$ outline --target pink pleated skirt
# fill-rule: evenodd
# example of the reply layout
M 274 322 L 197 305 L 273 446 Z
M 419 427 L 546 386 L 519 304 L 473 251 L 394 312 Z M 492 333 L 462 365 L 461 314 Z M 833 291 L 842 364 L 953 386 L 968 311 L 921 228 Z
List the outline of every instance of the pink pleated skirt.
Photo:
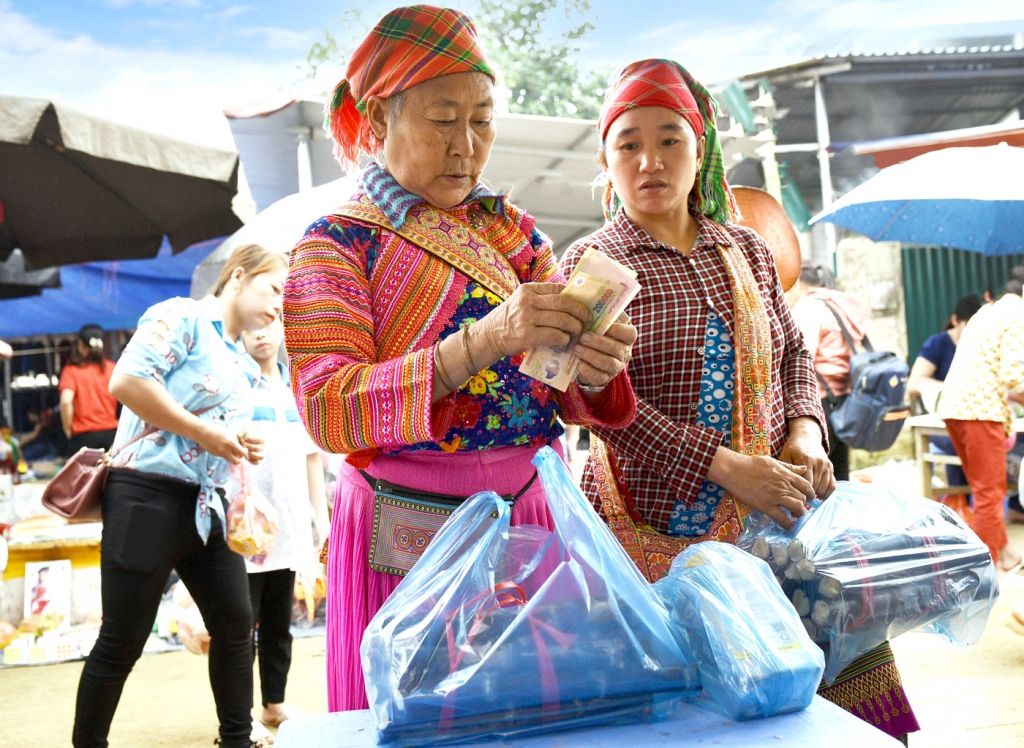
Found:
M 374 495 L 367 482 L 356 470 L 345 463 L 338 479 L 330 536 L 327 583 L 327 674 L 329 711 L 342 711 L 368 708 L 359 651 L 364 631 L 372 618 L 401 581 L 402 577 L 373 571 L 368 564 L 374 511 Z M 440 494 L 469 496 L 483 490 L 491 490 L 501 495 L 518 493 L 536 472 L 531 462 L 538 449 L 524 446 L 448 454 L 430 451 L 376 458 L 366 472 L 376 478 L 407 487 Z M 511 519 L 512 525 L 533 524 L 553 529 L 553 524 L 539 478 L 515 504 Z M 551 445 L 562 455 L 560 441 Z

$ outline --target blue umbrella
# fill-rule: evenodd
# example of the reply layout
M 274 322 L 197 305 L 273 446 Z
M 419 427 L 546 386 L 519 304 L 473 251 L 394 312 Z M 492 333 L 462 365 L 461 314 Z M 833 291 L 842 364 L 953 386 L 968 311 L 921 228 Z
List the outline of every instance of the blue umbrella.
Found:
M 862 234 L 875 241 L 896 241 L 911 244 L 950 247 L 979 252 L 991 256 L 1024 253 L 1024 149 L 1001 144 L 995 146 L 946 149 L 930 152 L 884 170 L 845 195 L 828 209 L 813 218 L 812 222 L 827 221 Z

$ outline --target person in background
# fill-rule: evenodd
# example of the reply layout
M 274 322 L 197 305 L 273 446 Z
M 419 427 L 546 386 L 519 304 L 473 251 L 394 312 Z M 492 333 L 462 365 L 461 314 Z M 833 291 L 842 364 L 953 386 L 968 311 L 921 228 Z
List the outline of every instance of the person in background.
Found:
M 254 624 L 254 646 L 258 656 L 263 709 L 258 719 L 265 724 L 277 726 L 300 711 L 284 702 L 287 677 L 290 668 L 292 639 L 290 627 L 294 605 L 295 572 L 309 573 L 317 562 L 317 552 L 311 528 L 315 527 L 318 543 L 326 541 L 329 525 L 322 464 L 319 451 L 307 434 L 297 411 L 285 368 L 278 358 L 283 338 L 282 322 L 278 319 L 264 329 L 242 332 L 246 350 L 260 366 L 261 376 L 254 395 L 253 434 L 264 438 L 265 459 L 252 470 L 254 487 L 266 497 L 276 510 L 278 521 L 277 542 L 261 565 L 246 561 Z
M 930 412 L 934 411 L 941 389 L 953 360 L 960 337 L 969 320 L 981 308 L 983 301 L 976 295 L 968 295 L 958 301 L 944 329 L 926 339 L 910 371 L 907 387 L 909 399 L 921 398 L 924 408 Z M 932 437 L 929 441 L 929 451 L 937 454 L 957 455 L 950 437 Z M 946 465 L 947 486 L 966 486 L 967 479 L 960 465 Z M 960 502 L 960 510 L 966 518 L 966 498 L 951 500 Z
M 973 529 L 988 547 L 1000 571 L 1010 571 L 1020 568 L 1024 558 L 1009 542 L 1003 508 L 1007 493 L 1007 439 L 1010 435 L 1013 416 L 1010 402 L 1024 403 L 1024 299 L 1020 296 L 1024 290 L 1024 266 L 1017 266 L 1003 294 L 993 305 L 985 305 L 973 315 L 961 333 L 953 360 L 945 379 L 937 413 L 944 420 L 973 496 Z
M 51 408 L 40 410 L 29 410 L 27 414 L 29 420 L 33 427 L 32 431 L 19 438 L 19 445 L 22 459 L 30 462 L 50 456 L 65 454 L 67 443 L 64 433 L 58 425 L 58 417 Z
M 175 569 L 199 608 L 210 634 L 209 676 L 220 725 L 220 745 L 224 748 L 251 748 L 254 741 L 269 741 L 269 731 L 252 721 L 253 676 L 252 615 L 245 561 L 226 544 L 226 493 L 231 465 L 246 460 L 255 464 L 263 458 L 263 440 L 246 433 L 253 415 L 253 393 L 260 369 L 244 349 L 242 330 L 264 328 L 279 316 L 286 271 L 286 257 L 254 245 L 237 248 L 225 263 L 212 295 L 200 300 L 172 298 L 145 311 L 111 378 L 109 391 L 124 404 L 115 443 L 125 446 L 114 459 L 102 499 L 101 586 L 103 621 L 97 640 L 83 668 L 78 690 L 73 738 L 74 748 L 104 748 L 122 689 L 151 632 L 168 577 Z M 131 444 L 125 444 L 149 426 L 159 430 Z M 168 683 L 168 703 L 172 705 L 175 683 Z
M 831 410 L 826 385 L 837 405 L 842 403 L 851 392 L 850 373 L 850 360 L 854 352 L 844 338 L 839 322 L 832 310 L 840 316 L 855 345 L 859 345 L 865 336 L 865 328 L 870 312 L 870 306 L 865 302 L 838 289 L 825 287 L 824 280 L 826 269 L 814 266 L 804 266 L 797 281 L 787 294 L 794 318 L 802 333 L 805 344 L 812 357 L 823 408 L 828 415 Z M 833 466 L 836 480 L 849 480 L 849 447 L 836 437 L 830 417 L 828 421 L 829 459 Z
M 83 447 L 106 450 L 112 446 L 118 424 L 117 401 L 109 392 L 109 383 L 115 367 L 115 363 L 105 357 L 103 340 L 104 330 L 97 325 L 89 324 L 80 328 L 76 348 L 69 363 L 62 370 L 58 385 L 61 419 L 64 432 L 68 440 L 68 454 L 75 454 Z
M 931 336 L 924 342 L 910 372 L 907 385 L 908 397 L 920 397 L 925 390 L 933 388 L 937 391 L 945 380 L 954 356 L 959 339 L 970 318 L 982 307 L 982 300 L 976 295 L 968 295 L 958 301 L 946 325 L 941 332 Z M 927 398 L 932 402 L 936 401 L 934 396 Z

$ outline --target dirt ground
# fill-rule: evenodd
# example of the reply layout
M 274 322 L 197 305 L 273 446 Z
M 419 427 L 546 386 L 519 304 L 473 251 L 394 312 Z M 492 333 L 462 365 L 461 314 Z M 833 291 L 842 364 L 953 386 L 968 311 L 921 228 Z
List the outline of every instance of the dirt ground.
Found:
M 1024 575 L 1003 581 L 1001 595 L 982 641 L 966 653 L 934 636 L 914 633 L 898 638 L 893 644 L 909 697 L 923 729 L 911 737 L 911 746 L 923 748 L 1018 748 L 1024 744 L 1024 628 L 1011 629 L 1009 611 L 1024 600 Z M 207 659 L 183 652 L 142 657 L 128 680 L 111 730 L 111 748 L 194 748 L 211 745 L 218 729 L 206 671 Z M 0 670 L 0 713 L 3 717 L 0 736 L 1 748 L 56 748 L 70 745 L 76 689 L 82 663 Z M 286 700 L 309 713 L 326 711 L 324 638 L 296 639 Z M 1024 548 L 1024 526 L 1011 526 L 1011 541 Z

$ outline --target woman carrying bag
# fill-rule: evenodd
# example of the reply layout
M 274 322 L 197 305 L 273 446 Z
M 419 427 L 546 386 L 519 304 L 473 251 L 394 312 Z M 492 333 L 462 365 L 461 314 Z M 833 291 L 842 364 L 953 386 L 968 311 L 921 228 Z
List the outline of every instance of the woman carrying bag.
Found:
M 250 244 L 235 251 L 224 266 L 213 294 L 199 301 L 175 297 L 146 311 L 112 375 L 109 391 L 124 404 L 114 444 L 126 446 L 115 456 L 102 501 L 104 524 L 101 552 L 103 622 L 99 637 L 85 665 L 79 684 L 73 740 L 75 748 L 104 748 L 123 685 L 149 636 L 168 575 L 175 568 L 198 605 L 210 632 L 210 679 L 220 724 L 220 744 L 228 748 L 250 748 L 252 725 L 252 614 L 244 560 L 226 546 L 224 489 L 229 479 L 229 466 L 244 459 L 256 464 L 262 457 L 262 440 L 244 435 L 253 413 L 252 392 L 260 370 L 246 353 L 241 337 L 242 330 L 263 328 L 279 316 L 287 263 L 284 256 Z M 127 445 L 147 424 L 160 430 Z

